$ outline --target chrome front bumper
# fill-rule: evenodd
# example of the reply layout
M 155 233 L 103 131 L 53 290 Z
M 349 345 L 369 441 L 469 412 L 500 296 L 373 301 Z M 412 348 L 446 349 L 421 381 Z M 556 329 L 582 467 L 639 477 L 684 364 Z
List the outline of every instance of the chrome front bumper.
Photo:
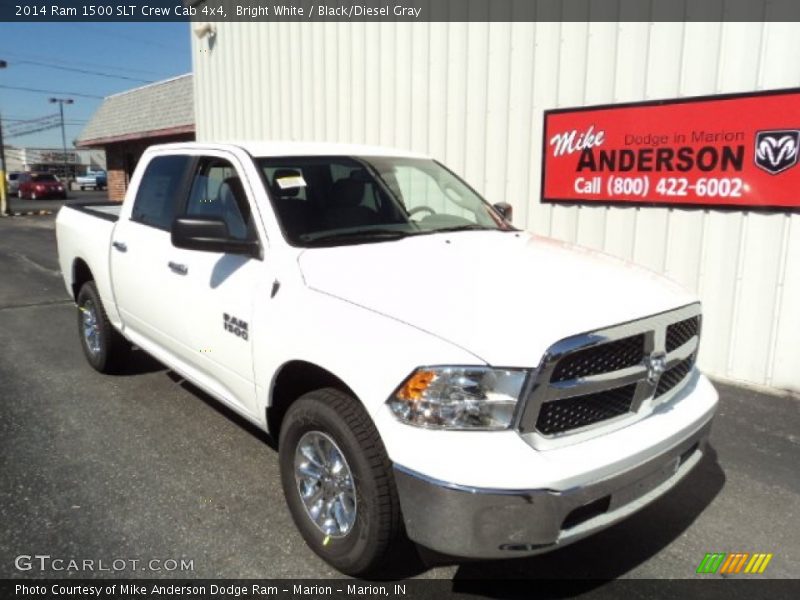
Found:
M 541 490 L 498 490 L 466 487 L 431 479 L 398 465 L 393 468 L 407 532 L 412 540 L 435 551 L 453 556 L 477 558 L 507 558 L 536 554 L 570 543 L 618 522 L 651 502 L 669 490 L 699 462 L 704 454 L 711 424 L 709 419 L 704 425 L 670 449 L 635 467 L 607 478 L 565 491 Z

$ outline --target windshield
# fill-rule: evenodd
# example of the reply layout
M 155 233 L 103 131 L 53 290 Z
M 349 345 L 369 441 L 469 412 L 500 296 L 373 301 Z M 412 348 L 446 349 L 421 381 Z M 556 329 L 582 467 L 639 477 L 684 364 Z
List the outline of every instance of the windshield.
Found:
M 516 230 L 503 220 L 489 204 L 454 174 L 434 160 L 390 157 L 286 157 L 257 159 L 286 239 L 295 246 L 332 245 L 386 241 L 403 237 L 449 231 L 484 229 L 500 231 Z
M 32 181 L 41 182 L 50 182 L 57 181 L 54 175 L 50 174 L 35 174 L 31 176 Z

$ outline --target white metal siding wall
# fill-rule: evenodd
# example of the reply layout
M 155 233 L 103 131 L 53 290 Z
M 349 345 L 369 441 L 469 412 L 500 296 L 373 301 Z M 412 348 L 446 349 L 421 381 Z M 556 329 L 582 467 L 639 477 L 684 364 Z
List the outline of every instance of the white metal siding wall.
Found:
M 193 37 L 197 134 L 200 140 L 251 139 L 297 139 L 380 144 L 426 152 L 444 161 L 493 201 L 508 200 L 515 208 L 515 223 L 536 232 L 604 250 L 662 272 L 699 293 L 704 302 L 705 320 L 700 364 L 709 374 L 782 388 L 800 389 L 800 214 L 642 208 L 554 207 L 539 203 L 543 111 L 548 108 L 799 86 L 800 82 L 800 23 L 587 23 L 345 23 L 219 23 L 213 48 Z

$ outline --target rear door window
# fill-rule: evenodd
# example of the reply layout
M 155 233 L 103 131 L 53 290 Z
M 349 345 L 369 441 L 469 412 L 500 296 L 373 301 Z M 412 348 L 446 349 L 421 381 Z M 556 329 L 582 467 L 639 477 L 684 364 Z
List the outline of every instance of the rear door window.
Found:
M 146 168 L 139 185 L 131 215 L 131 220 L 142 224 L 169 231 L 176 212 L 176 204 L 181 200 L 180 196 L 184 188 L 184 183 L 188 167 L 191 161 L 191 157 L 184 155 L 157 156 L 152 159 Z

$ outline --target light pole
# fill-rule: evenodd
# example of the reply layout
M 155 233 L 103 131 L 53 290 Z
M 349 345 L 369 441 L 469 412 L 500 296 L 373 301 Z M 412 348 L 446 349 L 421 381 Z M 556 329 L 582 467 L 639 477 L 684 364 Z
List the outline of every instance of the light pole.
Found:
M 2 162 L 2 177 L 0 177 L 0 216 L 4 216 L 10 212 L 8 208 L 6 179 L 7 177 L 6 172 L 7 166 L 6 162 L 2 126 L 2 117 L 0 114 L 0 162 Z M 0 60 L 0 69 L 3 69 L 7 67 L 7 62 L 4 60 Z
M 59 103 L 62 140 L 63 161 L 65 184 L 68 188 L 69 184 L 69 179 L 67 175 L 67 164 L 66 143 L 65 136 L 64 115 L 63 108 L 64 104 L 71 104 L 75 101 L 70 98 L 59 98 L 51 97 L 49 100 L 50 103 Z

